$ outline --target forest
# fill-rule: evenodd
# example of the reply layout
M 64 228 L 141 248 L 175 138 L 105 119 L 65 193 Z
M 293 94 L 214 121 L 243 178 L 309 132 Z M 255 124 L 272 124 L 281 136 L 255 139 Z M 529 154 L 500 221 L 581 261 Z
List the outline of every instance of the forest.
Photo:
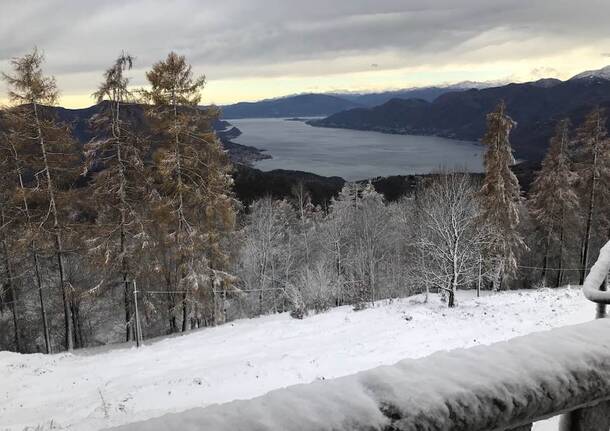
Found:
M 458 306 L 455 293 L 459 289 L 492 290 L 553 287 L 582 282 L 601 245 L 610 238 L 610 146 L 604 109 L 593 107 L 581 125 L 559 118 L 545 158 L 527 194 L 523 193 L 512 168 L 515 164 L 509 136 L 516 125 L 501 99 L 486 119 L 485 176 L 443 170 L 418 178 L 414 190 L 389 203 L 371 183 L 347 183 L 339 193 L 323 204 L 314 205 L 307 187 L 298 183 L 285 200 L 266 197 L 247 204 L 239 202 L 232 187 L 235 170 L 211 126 L 220 115 L 218 108 L 199 106 L 206 79 L 194 73 L 186 58 L 173 52 L 150 67 L 145 88 L 133 88 L 128 77 L 135 58 L 123 52 L 102 74 L 94 98 L 104 108 L 90 119 L 96 134 L 85 146 L 78 144 L 71 124 L 62 123 L 49 108 L 58 105 L 58 90 L 55 78 L 44 73 L 44 56 L 36 50 L 14 60 L 2 76 L 9 89 L 10 106 L 0 108 L 0 350 L 49 353 L 165 335 L 271 313 L 289 312 L 297 320 L 346 304 L 359 311 L 377 302 L 421 293 L 441 295 L 449 308 Z

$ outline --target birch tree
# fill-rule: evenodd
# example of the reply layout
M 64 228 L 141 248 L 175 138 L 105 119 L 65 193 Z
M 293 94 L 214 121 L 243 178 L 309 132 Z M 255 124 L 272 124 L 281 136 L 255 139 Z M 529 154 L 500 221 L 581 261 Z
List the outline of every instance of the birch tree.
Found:
M 418 266 L 419 276 L 426 284 L 446 292 L 448 296 L 448 307 L 456 306 L 455 296 L 458 289 L 471 286 L 479 275 L 480 256 L 489 243 L 489 232 L 485 225 L 480 223 L 480 207 L 472 181 L 467 174 L 449 173 L 435 176 L 430 183 L 418 196 L 416 204 L 418 219 L 418 227 L 416 244 L 422 255 L 422 265 Z

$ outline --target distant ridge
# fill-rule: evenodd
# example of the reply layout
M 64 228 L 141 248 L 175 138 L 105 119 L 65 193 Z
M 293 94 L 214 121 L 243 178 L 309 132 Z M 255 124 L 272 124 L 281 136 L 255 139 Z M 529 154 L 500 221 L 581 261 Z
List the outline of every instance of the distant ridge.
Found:
M 265 100 L 258 102 L 243 102 L 222 107 L 222 118 L 227 119 L 252 118 L 275 118 L 327 116 L 337 112 L 361 106 L 360 104 L 331 95 L 319 94 L 304 94 L 274 99 Z
M 327 116 L 346 110 L 361 107 L 375 107 L 395 98 L 406 99 L 419 99 L 431 101 L 448 92 L 465 91 L 474 88 L 487 88 L 495 85 L 492 83 L 486 83 L 466 81 L 461 83 L 446 85 L 383 91 L 379 92 L 353 92 L 315 93 L 293 95 L 253 102 L 242 102 L 221 107 L 222 111 L 222 118 L 227 119 L 254 118 L 281 118 Z
M 509 114 L 519 123 L 510 137 L 518 158 L 538 162 L 544 155 L 556 123 L 559 119 L 570 118 L 574 124 L 578 124 L 589 110 L 598 104 L 610 108 L 610 80 L 603 78 L 609 67 L 598 71 L 584 73 L 564 82 L 553 79 L 546 79 L 528 83 L 514 84 L 491 88 L 444 93 L 432 102 L 421 99 L 393 99 L 382 105 L 371 108 L 358 108 L 340 112 L 323 119 L 310 121 L 309 124 L 316 126 L 380 131 L 386 133 L 421 135 L 431 135 L 475 141 L 481 139 L 486 128 L 485 117 L 501 99 L 506 102 Z
M 610 66 L 605 67 L 600 69 L 595 70 L 591 70 L 580 73 L 571 78 L 572 80 L 598 78 L 610 80 Z

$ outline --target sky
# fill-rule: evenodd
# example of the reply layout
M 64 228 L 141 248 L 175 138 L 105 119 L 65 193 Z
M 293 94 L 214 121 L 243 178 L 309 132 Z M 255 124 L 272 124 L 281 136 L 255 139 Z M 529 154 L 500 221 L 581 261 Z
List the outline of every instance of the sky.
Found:
M 270 0 L 0 0 L 0 70 L 9 71 L 11 58 L 22 55 L 37 45 L 46 55 L 45 72 L 56 77 L 61 93 L 60 104 L 67 107 L 84 107 L 93 104 L 91 94 L 99 83 L 103 72 L 124 49 L 137 58 L 131 77 L 133 86 L 146 86 L 145 71 L 173 50 L 187 57 L 196 73 L 206 75 L 207 85 L 203 93 L 203 103 L 227 104 L 308 92 L 375 91 L 470 81 L 527 81 L 547 77 L 566 79 L 584 70 L 596 69 L 610 64 L 610 28 L 607 23 L 610 7 L 609 0 Z M 0 102 L 5 101 L 6 88 L 3 82 L 0 86 Z

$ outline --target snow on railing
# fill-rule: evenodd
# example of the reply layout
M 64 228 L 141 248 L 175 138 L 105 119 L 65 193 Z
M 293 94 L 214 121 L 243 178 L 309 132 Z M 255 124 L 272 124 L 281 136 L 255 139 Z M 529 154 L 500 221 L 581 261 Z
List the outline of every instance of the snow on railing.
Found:
M 530 423 L 610 399 L 610 319 L 600 319 L 585 324 L 536 333 L 492 345 L 438 353 L 416 360 L 404 360 L 393 366 L 384 366 L 350 376 L 284 388 L 254 399 L 194 409 L 116 428 L 129 431 L 148 430 L 280 431 L 427 430 L 481 431 L 515 429 L 528 429 Z
M 610 291 L 599 290 L 610 270 L 610 241 L 601 249 L 599 257 L 595 264 L 594 264 L 583 285 L 583 291 L 586 298 L 593 302 L 600 304 L 610 304 Z

